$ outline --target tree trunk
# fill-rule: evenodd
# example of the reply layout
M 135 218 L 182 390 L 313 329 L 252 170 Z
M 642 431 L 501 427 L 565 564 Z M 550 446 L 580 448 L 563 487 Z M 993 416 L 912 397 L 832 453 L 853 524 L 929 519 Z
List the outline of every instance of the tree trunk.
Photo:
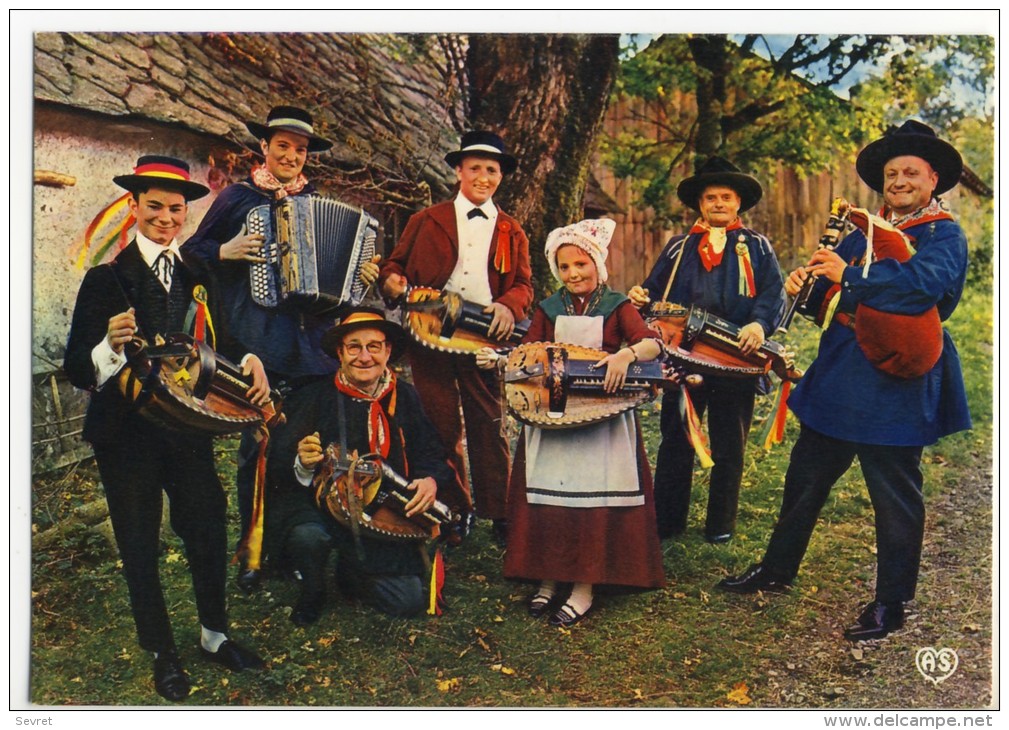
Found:
M 696 80 L 697 88 L 696 92 L 698 112 L 694 147 L 697 160 L 702 161 L 711 156 L 719 153 L 723 145 L 722 119 L 726 94 L 725 78 L 728 72 L 728 64 L 727 37 L 720 35 L 699 35 L 688 38 L 688 45 L 700 72 Z
M 470 128 L 490 129 L 502 135 L 508 149 L 519 161 L 518 170 L 503 182 L 495 201 L 520 221 L 529 237 L 534 283 L 539 298 L 555 288 L 542 250 L 547 235 L 552 229 L 577 221 L 582 215 L 582 201 L 597 133 L 600 129 L 617 68 L 619 45 L 617 35 L 470 35 L 467 62 L 470 86 Z

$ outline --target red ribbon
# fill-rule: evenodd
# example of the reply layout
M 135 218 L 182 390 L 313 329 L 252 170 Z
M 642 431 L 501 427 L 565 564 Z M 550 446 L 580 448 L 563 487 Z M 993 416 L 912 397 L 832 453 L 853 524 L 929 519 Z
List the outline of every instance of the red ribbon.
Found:
M 511 270 L 510 236 L 511 224 L 507 221 L 501 220 L 497 224 L 497 236 L 495 253 L 494 258 L 494 267 L 499 273 L 504 274 Z
M 395 415 L 396 401 L 396 374 L 390 370 L 388 380 L 384 388 L 377 394 L 373 396 L 365 393 L 344 380 L 342 373 L 338 371 L 334 378 L 334 383 L 337 390 L 355 399 L 369 402 L 369 414 L 368 425 L 369 447 L 370 452 L 378 455 L 383 459 L 387 459 L 390 449 L 390 425 L 388 417 Z M 388 397 L 388 408 L 382 408 L 381 401 Z

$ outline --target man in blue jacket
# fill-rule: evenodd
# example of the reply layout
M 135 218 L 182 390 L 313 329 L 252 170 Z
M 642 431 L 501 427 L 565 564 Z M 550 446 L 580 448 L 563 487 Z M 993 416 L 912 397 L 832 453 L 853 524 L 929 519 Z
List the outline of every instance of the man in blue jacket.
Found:
M 320 340 L 333 321 L 301 311 L 294 303 L 285 303 L 275 308 L 261 306 L 253 301 L 250 285 L 250 265 L 264 261 L 262 256 L 263 236 L 246 231 L 246 219 L 250 210 L 287 196 L 308 196 L 318 194 L 302 172 L 308 155 L 332 148 L 332 142 L 315 135 L 312 116 L 305 110 L 291 106 L 277 106 L 270 110 L 265 124 L 249 120 L 245 125 L 257 139 L 264 162 L 254 167 L 247 179 L 229 186 L 221 192 L 208 211 L 195 234 L 183 245 L 182 251 L 208 262 L 220 282 L 223 305 L 235 339 L 262 359 L 271 383 L 289 392 L 333 374 L 338 363 L 323 350 Z M 254 508 L 253 501 L 258 445 L 252 432 L 243 434 L 239 450 L 236 483 L 242 534 L 249 534 Z M 250 591 L 258 585 L 259 573 L 255 565 L 250 566 L 243 554 L 237 582 L 243 590 Z
M 699 308 L 739 326 L 742 352 L 754 352 L 776 328 L 783 314 L 785 300 L 781 271 L 769 239 L 744 225 L 740 216 L 761 200 L 761 183 L 723 158 L 712 157 L 678 185 L 677 195 L 685 205 L 699 212 L 700 217 L 688 233 L 671 238 L 642 286 L 633 286 L 627 294 L 636 307 L 661 300 Z M 735 528 L 746 441 L 751 425 L 758 379 L 705 375 L 703 385 L 690 393 L 699 418 L 707 411 L 713 463 L 704 533 L 709 542 L 717 544 L 729 541 Z M 680 406 L 681 391 L 672 389 L 663 396 L 661 419 L 662 440 L 656 457 L 655 498 L 659 538 L 664 539 L 681 533 L 686 529 L 691 493 L 695 451 L 686 434 Z
M 880 638 L 904 625 L 904 604 L 915 596 L 924 531 L 924 507 L 920 461 L 923 448 L 943 436 L 972 427 L 958 355 L 949 333 L 943 330 L 940 359 L 923 375 L 886 371 L 872 362 L 856 336 L 855 315 L 859 306 L 897 315 L 917 315 L 935 307 L 943 322 L 952 314 L 961 296 L 967 270 L 967 243 L 963 231 L 937 197 L 957 184 L 963 167 L 959 153 L 924 124 L 908 120 L 898 129 L 864 148 L 855 162 L 860 178 L 885 199 L 880 216 L 910 238 L 916 251 L 906 262 L 891 258 L 866 261 L 867 237 L 857 229 L 832 250 L 817 250 L 808 265 L 791 272 L 785 290 L 794 297 L 808 274 L 819 277 L 804 308 L 806 313 L 822 312 L 824 302 L 839 292 L 835 311 L 820 340 L 818 355 L 787 403 L 799 419 L 802 428 L 786 474 L 782 507 L 763 560 L 739 576 L 723 579 L 718 586 L 730 592 L 783 591 L 795 578 L 819 514 L 832 487 L 858 457 L 875 513 L 877 556 L 876 594 L 844 636 L 852 641 Z

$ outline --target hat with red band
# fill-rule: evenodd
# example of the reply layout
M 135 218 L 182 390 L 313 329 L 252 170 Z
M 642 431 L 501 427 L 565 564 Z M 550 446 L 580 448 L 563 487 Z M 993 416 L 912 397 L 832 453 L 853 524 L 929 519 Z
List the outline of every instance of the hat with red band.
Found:
M 146 155 L 139 158 L 132 174 L 113 177 L 113 181 L 121 187 L 131 192 L 152 188 L 156 188 L 179 192 L 189 201 L 203 197 L 210 192 L 209 188 L 190 179 L 190 169 L 188 163 L 177 158 L 158 155 Z

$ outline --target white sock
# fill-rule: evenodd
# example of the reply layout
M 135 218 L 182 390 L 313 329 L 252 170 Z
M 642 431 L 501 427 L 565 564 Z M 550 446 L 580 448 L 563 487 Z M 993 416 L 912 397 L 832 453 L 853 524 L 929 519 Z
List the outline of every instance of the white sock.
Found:
M 226 634 L 208 629 L 205 627 L 201 626 L 201 644 L 203 648 L 212 653 L 216 653 L 222 643 L 224 643 L 228 638 Z
M 541 583 L 535 595 L 539 595 L 549 599 L 555 595 L 556 589 L 556 582 L 552 580 L 543 580 Z
M 579 614 L 583 614 L 591 607 L 593 600 L 592 584 L 584 583 L 575 583 L 573 587 L 572 592 L 566 603 L 572 607 Z

